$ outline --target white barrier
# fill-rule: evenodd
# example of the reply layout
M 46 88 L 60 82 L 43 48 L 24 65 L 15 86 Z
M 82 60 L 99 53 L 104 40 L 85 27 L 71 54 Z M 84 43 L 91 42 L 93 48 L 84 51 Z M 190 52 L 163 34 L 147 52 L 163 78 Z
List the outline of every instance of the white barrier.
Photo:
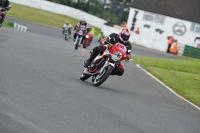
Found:
M 87 13 L 77 9 L 66 6 L 43 0 L 10 0 L 10 2 L 11 2 L 23 5 L 28 6 L 35 8 L 44 10 L 55 13 L 64 15 L 69 16 L 73 18 L 79 19 L 85 18 L 88 23 L 93 25 L 99 28 L 100 28 L 108 21 L 106 21 L 102 19 Z
M 157 50 L 165 52 L 168 46 L 169 45 L 167 45 L 160 47 L 162 44 L 167 44 L 167 42 L 161 42 L 154 40 L 156 39 L 146 37 L 146 39 L 145 39 L 140 36 L 139 36 L 133 32 L 131 32 L 131 35 L 129 41 L 132 43 L 134 43 L 148 48 Z M 102 32 L 106 35 L 108 35 L 112 33 L 116 33 L 118 34 L 120 30 L 120 27 L 112 27 L 105 25 L 103 25 L 101 31 L 104 31 Z M 182 55 L 184 50 L 185 45 L 179 43 L 179 47 L 178 51 L 179 55 Z
M 101 31 L 104 31 L 102 32 L 106 35 L 108 35 L 112 33 L 119 33 L 120 30 L 117 28 L 112 27 L 105 25 L 103 25 Z
M 115 27 L 117 26 L 113 27 L 107 25 L 103 25 L 101 31 L 104 31 L 102 32 L 106 35 L 112 34 L 110 33 L 115 33 L 119 34 L 120 30 L 121 29 L 123 28 L 119 26 Z M 129 40 L 131 43 L 135 43 L 135 39 L 133 39 L 134 37 L 133 36 L 135 35 L 131 34 L 131 36 Z
M 18 24 L 14 22 L 14 28 L 20 31 L 22 31 L 26 32 L 28 28 L 19 24 Z

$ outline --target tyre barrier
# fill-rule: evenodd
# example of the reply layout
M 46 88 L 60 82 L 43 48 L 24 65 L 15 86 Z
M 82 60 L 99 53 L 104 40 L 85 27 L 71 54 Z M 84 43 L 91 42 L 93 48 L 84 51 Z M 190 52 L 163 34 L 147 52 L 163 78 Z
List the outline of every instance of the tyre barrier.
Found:
M 28 28 L 27 27 L 14 22 L 10 22 L 11 27 L 12 27 L 17 30 L 21 31 L 26 32 Z

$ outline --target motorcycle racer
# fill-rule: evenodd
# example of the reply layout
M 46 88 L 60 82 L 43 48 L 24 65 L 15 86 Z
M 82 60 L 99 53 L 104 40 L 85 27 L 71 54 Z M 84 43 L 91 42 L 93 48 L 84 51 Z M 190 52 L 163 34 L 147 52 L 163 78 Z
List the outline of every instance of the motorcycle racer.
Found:
M 76 30 L 81 30 L 85 33 L 88 33 L 89 31 L 89 26 L 86 22 L 84 18 L 83 18 L 79 21 L 81 22 L 77 22 L 79 23 L 74 27 L 74 30 L 78 31 Z M 75 31 L 74 36 L 74 41 L 75 41 L 77 34 Z M 85 37 L 84 35 L 82 41 L 86 38 Z
M 126 55 L 127 53 L 127 60 L 128 62 L 131 57 L 131 54 L 132 46 L 129 41 L 128 42 L 130 36 L 130 32 L 129 32 L 128 28 L 123 28 L 120 32 L 119 34 L 113 33 L 109 35 L 107 39 L 104 43 L 104 45 L 102 45 L 94 47 L 92 52 L 90 56 L 87 60 L 84 65 L 85 68 L 87 68 L 96 57 L 97 55 L 101 54 L 105 53 L 103 52 L 108 48 L 109 50 L 109 45 L 106 44 L 111 44 L 113 45 L 117 43 L 121 43 L 126 46 L 127 50 Z M 111 74 L 111 75 L 115 75 L 122 76 L 124 72 L 124 68 L 122 64 L 121 65 L 121 61 L 117 68 L 115 68 Z
M 0 13 L 1 11 L 0 16 L 0 27 L 1 27 L 6 15 L 6 11 L 8 11 L 11 7 L 9 0 L 0 0 Z
M 68 22 L 70 21 L 65 21 L 67 22 L 63 25 L 62 29 L 63 27 L 63 31 L 62 32 L 64 37 L 64 33 L 65 29 L 68 29 L 69 31 L 69 38 L 71 35 L 71 29 L 72 25 Z

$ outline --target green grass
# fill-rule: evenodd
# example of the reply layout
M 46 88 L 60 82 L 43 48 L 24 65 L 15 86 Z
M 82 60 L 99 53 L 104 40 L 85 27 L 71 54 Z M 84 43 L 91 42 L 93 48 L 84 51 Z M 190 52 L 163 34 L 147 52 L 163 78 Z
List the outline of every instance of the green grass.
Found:
M 159 58 L 143 57 L 132 57 L 134 61 L 138 64 L 142 64 L 145 68 L 147 70 L 150 72 L 164 83 L 171 88 L 177 93 L 191 102 L 200 107 L 200 60 L 187 58 L 189 59 L 185 60 L 181 60 L 163 59 Z
M 13 28 L 11 25 L 11 22 L 6 20 L 4 20 L 3 25 L 4 27 Z
M 73 27 L 81 20 L 78 20 L 74 18 L 68 16 L 57 14 L 42 10 L 30 7 L 17 4 L 13 3 L 11 3 L 12 6 L 11 11 L 10 9 L 8 13 L 7 11 L 7 16 L 9 16 L 13 18 L 16 18 L 30 21 L 42 24 L 51 25 L 49 26 L 59 27 L 59 28 L 63 26 L 63 25 L 66 21 L 67 20 L 71 23 Z M 100 31 L 100 29 L 96 27 L 96 34 L 94 35 L 98 36 L 97 35 Z

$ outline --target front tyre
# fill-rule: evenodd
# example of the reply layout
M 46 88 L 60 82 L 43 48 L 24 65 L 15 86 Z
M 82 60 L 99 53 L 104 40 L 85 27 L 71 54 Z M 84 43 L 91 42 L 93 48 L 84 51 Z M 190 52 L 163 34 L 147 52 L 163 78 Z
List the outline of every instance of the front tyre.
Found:
M 77 41 L 75 45 L 75 50 L 77 50 L 79 46 L 79 41 L 81 40 L 77 40 Z
M 66 33 L 65 35 L 65 39 L 67 42 L 68 38 L 68 35 Z
M 84 71 L 83 69 L 81 76 L 80 75 L 80 80 L 84 81 L 88 79 L 90 76 L 91 75 L 84 75 L 83 72 Z
M 94 86 L 98 87 L 99 86 L 109 77 L 112 72 L 114 68 L 113 67 L 109 65 L 110 66 L 105 67 L 103 71 L 102 72 L 98 74 L 94 80 Z

